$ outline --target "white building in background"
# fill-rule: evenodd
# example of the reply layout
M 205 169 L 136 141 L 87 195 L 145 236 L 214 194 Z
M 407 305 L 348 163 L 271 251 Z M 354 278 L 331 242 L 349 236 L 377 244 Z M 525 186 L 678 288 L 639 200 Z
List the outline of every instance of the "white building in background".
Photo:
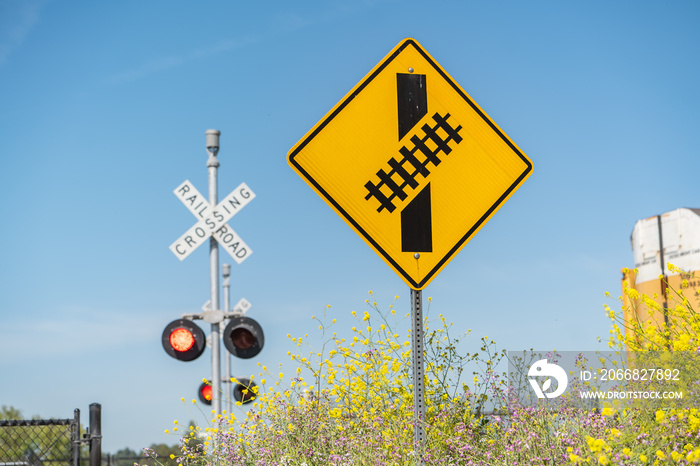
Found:
M 656 279 L 662 274 L 669 275 L 666 264 L 671 263 L 685 271 L 700 271 L 700 209 L 679 208 L 675 210 L 656 216 L 637 221 L 632 232 L 631 239 L 634 258 L 634 267 L 639 270 L 636 281 L 640 283 Z
M 673 296 L 666 298 L 666 284 L 675 290 L 682 291 L 694 308 L 698 310 L 700 283 L 700 209 L 680 208 L 669 212 L 637 221 L 632 232 L 631 238 L 634 260 L 634 265 L 627 273 L 623 272 L 623 289 L 625 281 L 640 293 L 653 297 L 662 309 L 676 305 Z M 649 316 L 649 308 L 639 300 L 631 300 L 622 293 L 626 310 L 625 321 L 630 324 L 652 320 L 658 324 L 667 322 L 666 312 L 656 312 Z M 666 266 L 670 263 L 683 270 L 685 273 L 671 273 Z M 634 268 L 639 271 L 635 277 Z M 684 279 L 686 286 L 682 286 Z

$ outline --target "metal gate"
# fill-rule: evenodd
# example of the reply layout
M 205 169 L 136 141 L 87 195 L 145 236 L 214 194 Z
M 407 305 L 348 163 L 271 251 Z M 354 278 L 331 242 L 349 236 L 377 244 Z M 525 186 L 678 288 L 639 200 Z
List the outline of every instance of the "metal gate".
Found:
M 90 427 L 81 439 L 80 424 L 80 411 L 76 408 L 73 419 L 17 420 L 0 420 L 0 466 L 81 466 L 80 456 L 81 446 L 89 446 L 89 466 L 100 466 L 101 448 L 101 406 L 96 403 L 90 405 Z

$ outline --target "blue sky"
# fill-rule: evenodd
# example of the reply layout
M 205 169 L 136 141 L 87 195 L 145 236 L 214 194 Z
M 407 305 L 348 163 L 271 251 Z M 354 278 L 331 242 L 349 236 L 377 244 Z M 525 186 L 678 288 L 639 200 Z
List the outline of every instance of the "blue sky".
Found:
M 700 5 L 692 1 L 480 2 L 474 1 L 252 2 L 176 1 L 73 2 L 1 0 L 0 5 L 0 213 L 0 404 L 18 408 L 27 416 L 68 418 L 79 407 L 86 423 L 89 403 L 101 402 L 105 452 L 177 440 L 162 433 L 176 419 L 183 423 L 193 416 L 179 402 L 193 397 L 200 380 L 210 374 L 210 353 L 186 364 L 167 357 L 159 342 L 164 326 L 184 313 L 198 312 L 209 297 L 208 254 L 199 249 L 182 263 L 167 249 L 194 221 L 172 192 L 186 178 L 206 194 L 207 176 L 204 131 L 212 127 L 221 130 L 219 197 L 245 181 L 258 196 L 230 222 L 254 252 L 242 265 L 232 265 L 232 302 L 244 297 L 253 304 L 249 314 L 263 325 L 267 344 L 257 359 L 234 362 L 236 376 L 258 373 L 258 362 L 290 373 L 286 334 L 315 336 L 312 319 L 329 303 L 341 334 L 352 310 L 363 311 L 369 290 L 384 309 L 399 295 L 396 307 L 408 311 L 409 288 L 286 164 L 287 151 L 402 39 L 413 36 L 534 162 L 534 172 L 525 184 L 423 292 L 433 298 L 430 314 L 444 313 L 457 332 L 473 330 L 463 350 L 476 351 L 484 334 L 509 351 L 534 348 L 578 351 L 604 348 L 595 337 L 606 337 L 610 325 L 603 313 L 604 292 L 620 293 L 620 268 L 633 265 L 629 236 L 636 220 L 682 207 L 699 207 L 697 181 L 700 170 L 696 136 L 700 121 L 700 64 Z

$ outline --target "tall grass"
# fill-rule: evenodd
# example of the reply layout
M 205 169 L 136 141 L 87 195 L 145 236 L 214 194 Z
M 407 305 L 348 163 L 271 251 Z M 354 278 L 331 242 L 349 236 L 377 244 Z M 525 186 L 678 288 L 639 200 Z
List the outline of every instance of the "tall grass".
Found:
M 511 395 L 504 373 L 498 373 L 507 354 L 486 336 L 480 339 L 478 352 L 460 354 L 460 344 L 470 333 L 454 336 L 452 327 L 441 314 L 435 321 L 426 320 L 426 414 L 422 422 L 427 436 L 424 445 L 414 444 L 413 394 L 411 367 L 410 332 L 403 331 L 408 317 L 398 315 L 393 303 L 383 312 L 371 296 L 364 311 L 352 312 L 356 325 L 340 335 L 333 331 L 338 322 L 330 317 L 329 306 L 314 320 L 320 334 L 319 344 L 311 348 L 308 337 L 288 336 L 304 354 L 288 353 L 297 368 L 290 377 L 264 369 L 256 380 L 256 397 L 253 407 L 238 419 L 233 413 L 220 414 L 201 426 L 191 425 L 182 442 L 182 453 L 175 457 L 181 465 L 415 465 L 420 459 L 427 465 L 552 465 L 578 464 L 625 465 L 700 464 L 700 409 L 690 403 L 684 408 L 656 409 L 651 404 L 609 405 L 597 411 L 563 404 L 556 412 L 541 404 L 523 405 Z M 686 348 L 697 352 L 700 345 L 691 325 L 667 335 L 664 344 L 670 339 L 685 342 Z M 610 345 L 625 350 L 629 340 L 619 329 L 619 315 L 605 307 L 612 321 Z M 649 337 L 665 330 L 641 328 L 636 341 L 659 341 Z M 675 311 L 687 319 L 696 315 L 687 299 Z M 685 390 L 697 389 L 698 371 L 685 377 Z M 634 347 L 634 351 L 643 352 L 645 347 Z

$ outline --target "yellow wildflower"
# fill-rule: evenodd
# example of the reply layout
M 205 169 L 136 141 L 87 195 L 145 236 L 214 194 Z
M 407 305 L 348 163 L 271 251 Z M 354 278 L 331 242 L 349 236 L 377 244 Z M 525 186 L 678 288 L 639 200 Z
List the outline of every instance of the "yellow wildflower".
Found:
M 663 411 L 659 410 L 657 410 L 655 414 L 655 418 L 657 422 L 662 423 L 665 418 L 665 414 Z

